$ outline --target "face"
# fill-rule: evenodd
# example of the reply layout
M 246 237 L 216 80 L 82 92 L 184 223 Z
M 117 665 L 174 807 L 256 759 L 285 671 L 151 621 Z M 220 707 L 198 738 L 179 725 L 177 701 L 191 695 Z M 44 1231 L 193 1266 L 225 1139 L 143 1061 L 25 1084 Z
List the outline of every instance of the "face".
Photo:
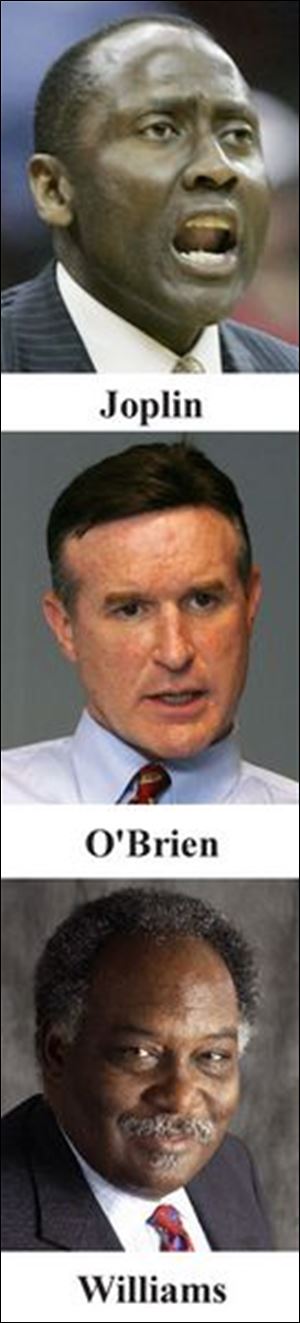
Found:
M 81 117 L 71 165 L 54 180 L 37 160 L 32 170 L 33 184 L 43 218 L 64 229 L 64 258 L 74 276 L 87 290 L 114 310 L 179 353 L 190 348 L 203 327 L 225 316 L 253 274 L 265 235 L 268 208 L 267 193 L 257 122 L 245 83 L 228 55 L 200 32 L 152 24 L 112 35 L 89 56 L 96 89 Z M 57 205 L 57 186 L 62 189 L 61 205 Z
M 225 964 L 207 943 L 191 938 L 174 940 L 158 946 L 152 939 L 115 937 L 108 942 L 89 992 L 87 1005 L 75 1043 L 66 1045 L 59 1027 L 49 1030 L 45 1047 L 46 1092 L 59 1120 L 85 1159 L 112 1184 L 141 1193 L 159 1196 L 186 1183 L 207 1163 L 221 1142 L 238 1102 L 238 1009 L 233 982 Z
M 90 714 L 106 728 L 151 757 L 182 758 L 195 754 L 230 731 L 246 675 L 250 635 L 260 595 L 259 574 L 253 570 L 246 592 L 237 569 L 239 534 L 227 518 L 212 509 L 183 508 L 119 520 L 90 530 L 81 538 L 67 537 L 64 550 L 64 569 L 79 584 L 71 615 L 52 592 L 45 596 L 45 614 L 66 656 L 78 666 Z

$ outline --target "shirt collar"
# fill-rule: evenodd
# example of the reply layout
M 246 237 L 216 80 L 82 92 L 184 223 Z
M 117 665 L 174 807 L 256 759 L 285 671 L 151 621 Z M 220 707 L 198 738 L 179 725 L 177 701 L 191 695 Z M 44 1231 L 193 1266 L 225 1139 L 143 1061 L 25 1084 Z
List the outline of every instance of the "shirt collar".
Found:
M 132 1230 L 135 1224 L 137 1229 L 143 1221 L 145 1221 L 150 1217 L 160 1201 L 152 1198 L 148 1199 L 137 1194 L 132 1194 L 108 1182 L 93 1168 L 87 1162 L 79 1152 L 64 1130 L 61 1132 L 72 1151 L 92 1192 L 107 1216 L 112 1218 L 122 1203 L 122 1210 L 125 1215 L 127 1208 Z M 185 1203 L 185 1190 L 181 1187 L 163 1197 L 163 1203 L 175 1204 L 179 1209 L 183 1198 Z
M 147 760 L 145 756 L 99 724 L 85 710 L 71 740 L 71 756 L 81 801 L 89 803 L 117 804 L 122 801 L 129 783 Z M 228 736 L 191 758 L 176 760 L 162 760 L 171 777 L 171 787 L 166 792 L 161 802 L 168 803 L 200 803 L 221 802 L 226 799 L 238 780 L 240 773 L 240 756 L 236 730 L 233 730 Z
M 61 297 L 97 372 L 109 372 L 116 371 L 124 373 L 146 372 L 172 372 L 179 357 L 170 350 L 109 309 L 84 290 L 59 261 L 56 270 L 56 278 Z M 205 372 L 222 372 L 222 363 L 218 327 L 215 325 L 205 328 L 190 351 L 193 357 L 200 362 Z

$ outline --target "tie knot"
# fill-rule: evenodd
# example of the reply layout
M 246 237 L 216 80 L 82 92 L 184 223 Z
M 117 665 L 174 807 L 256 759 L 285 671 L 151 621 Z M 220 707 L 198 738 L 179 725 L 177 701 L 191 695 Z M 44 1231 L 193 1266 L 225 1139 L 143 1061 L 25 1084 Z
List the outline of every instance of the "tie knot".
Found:
M 165 1251 L 192 1251 L 194 1248 L 189 1236 L 185 1229 L 181 1218 L 176 1207 L 170 1204 L 165 1205 L 161 1204 L 156 1208 L 151 1216 L 148 1220 L 150 1225 L 154 1226 L 160 1237 L 160 1250 Z
M 172 370 L 173 373 L 205 373 L 205 369 L 202 363 L 192 355 L 186 354 L 186 355 L 178 359 Z
M 149 763 L 140 769 L 137 775 L 136 782 L 136 789 L 134 795 L 130 798 L 129 803 L 141 804 L 154 803 L 158 800 L 163 792 L 171 784 L 171 779 L 165 768 L 159 764 Z

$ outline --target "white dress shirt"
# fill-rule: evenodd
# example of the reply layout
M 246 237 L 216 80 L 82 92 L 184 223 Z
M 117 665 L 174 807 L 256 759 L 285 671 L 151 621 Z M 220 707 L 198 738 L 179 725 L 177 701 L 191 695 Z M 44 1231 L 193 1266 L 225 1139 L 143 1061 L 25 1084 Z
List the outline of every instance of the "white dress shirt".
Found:
M 160 1251 L 160 1236 L 154 1227 L 148 1225 L 148 1220 L 160 1203 L 174 1205 L 183 1221 L 184 1227 L 190 1237 L 195 1250 L 210 1252 L 211 1248 L 186 1191 L 181 1187 L 170 1194 L 154 1200 L 131 1194 L 110 1184 L 85 1161 L 64 1131 L 65 1139 L 69 1145 L 96 1200 L 111 1224 L 124 1249 L 131 1252 L 143 1253 Z
M 96 372 L 139 373 L 173 372 L 179 356 L 103 305 L 83 289 L 59 261 L 56 270 L 56 278 L 62 300 L 90 358 Z M 222 372 L 222 363 L 218 327 L 216 325 L 205 328 L 189 352 L 201 365 L 205 372 Z
M 3 754 L 3 800 L 8 803 L 86 803 L 109 804 L 128 803 L 134 792 L 134 778 L 147 760 L 145 756 L 99 724 L 85 710 L 73 735 L 8 751 Z M 229 735 L 198 754 L 186 759 L 162 761 L 171 778 L 171 783 L 160 799 L 160 804 L 233 803 L 296 803 L 298 799 L 297 782 L 241 760 L 237 733 L 235 729 Z

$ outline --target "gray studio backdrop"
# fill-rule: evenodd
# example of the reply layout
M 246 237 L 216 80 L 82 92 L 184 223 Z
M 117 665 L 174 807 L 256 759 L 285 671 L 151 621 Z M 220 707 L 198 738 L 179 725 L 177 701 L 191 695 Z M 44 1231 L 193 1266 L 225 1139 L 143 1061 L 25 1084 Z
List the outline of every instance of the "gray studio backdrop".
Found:
M 297 884 L 291 881 L 217 881 L 187 881 L 184 890 L 210 901 L 241 926 L 250 941 L 254 944 L 262 974 L 262 1000 L 257 1032 L 245 1055 L 242 1070 L 243 1078 L 242 1099 L 238 1115 L 231 1127 L 251 1147 L 267 1198 L 274 1234 L 274 1247 L 281 1250 L 297 1249 L 297 1196 L 295 1175 L 297 1166 L 297 1045 L 296 978 L 297 950 Z M 34 1059 L 33 1046 L 32 972 L 43 945 L 55 927 L 70 911 L 75 904 L 128 884 L 123 882 L 67 881 L 19 881 L 2 882 L 3 920 L 3 986 L 4 1088 L 3 1109 L 7 1110 L 41 1086 Z M 182 882 L 148 883 L 166 890 L 182 890 Z
M 40 597 L 49 580 L 45 548 L 45 527 L 50 507 L 63 487 L 83 468 L 136 442 L 173 439 L 168 435 L 94 435 L 33 435 L 25 434 L 3 436 L 3 635 L 5 639 L 3 674 L 3 744 L 7 748 L 63 735 L 73 730 L 83 703 L 74 668 L 63 659 L 41 616 Z M 256 557 L 264 571 L 264 598 L 253 641 L 252 659 L 245 697 L 241 707 L 242 748 L 247 759 L 292 777 L 297 775 L 297 471 L 297 439 L 295 435 L 221 434 L 189 438 L 234 479 L 244 503 Z

